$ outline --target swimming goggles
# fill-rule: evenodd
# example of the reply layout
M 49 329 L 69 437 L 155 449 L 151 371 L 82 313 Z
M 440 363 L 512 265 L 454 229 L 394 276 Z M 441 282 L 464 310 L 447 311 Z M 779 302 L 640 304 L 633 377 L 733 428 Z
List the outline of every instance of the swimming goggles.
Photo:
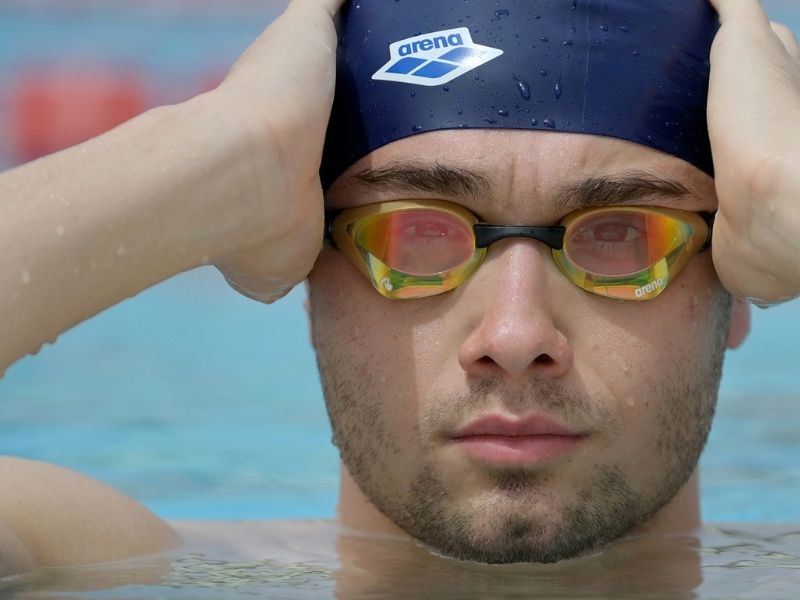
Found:
M 547 244 L 558 269 L 574 284 L 585 291 L 615 299 L 638 301 L 650 300 L 661 294 L 693 256 L 710 245 L 714 214 L 689 212 L 675 209 L 618 205 L 580 210 L 569 214 L 556 226 L 511 226 L 486 224 L 464 207 L 447 201 L 421 199 L 392 201 L 326 212 L 326 237 L 346 255 L 369 280 L 379 293 L 388 299 L 415 299 L 445 293 L 464 283 L 479 267 L 492 243 L 509 238 L 528 238 Z

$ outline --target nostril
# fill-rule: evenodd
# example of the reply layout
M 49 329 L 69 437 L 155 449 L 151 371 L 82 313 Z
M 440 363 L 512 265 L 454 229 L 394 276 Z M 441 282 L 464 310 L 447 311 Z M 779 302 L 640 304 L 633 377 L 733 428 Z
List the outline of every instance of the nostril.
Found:
M 541 335 L 534 331 L 529 335 L 525 331 L 509 336 L 507 328 L 497 328 L 503 331 L 481 329 L 464 341 L 459 350 L 458 361 L 463 370 L 471 376 L 480 377 L 492 377 L 496 375 L 506 375 L 516 380 L 537 372 L 541 375 L 553 378 L 558 377 L 567 372 L 573 366 L 573 354 L 566 339 L 558 330 L 546 331 Z
M 534 359 L 533 364 L 542 366 L 546 366 L 554 364 L 555 362 L 553 358 L 547 354 L 540 354 Z M 483 355 L 477 362 L 482 365 L 493 365 L 496 361 L 488 355 Z

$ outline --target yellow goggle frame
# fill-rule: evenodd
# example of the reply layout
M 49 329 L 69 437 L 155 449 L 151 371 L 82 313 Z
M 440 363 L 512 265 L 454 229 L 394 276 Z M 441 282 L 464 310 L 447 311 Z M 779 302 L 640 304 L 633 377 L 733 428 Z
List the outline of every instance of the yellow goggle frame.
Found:
M 502 239 L 521 237 L 534 239 L 550 246 L 556 267 L 575 285 L 588 292 L 621 300 L 646 301 L 660 295 L 694 255 L 710 245 L 713 215 L 666 208 L 617 205 L 579 210 L 569 214 L 556 226 L 507 226 L 482 223 L 477 216 L 462 206 L 447 201 L 422 199 L 389 201 L 326 213 L 326 235 L 369 280 L 379 293 L 388 299 L 414 299 L 445 293 L 464 283 L 482 263 L 491 244 Z

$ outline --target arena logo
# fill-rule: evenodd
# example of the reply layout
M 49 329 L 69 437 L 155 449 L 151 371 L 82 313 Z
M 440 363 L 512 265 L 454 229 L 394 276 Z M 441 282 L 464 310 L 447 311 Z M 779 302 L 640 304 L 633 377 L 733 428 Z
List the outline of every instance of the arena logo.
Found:
M 467 27 L 434 32 L 401 40 L 390 44 L 390 60 L 373 75 L 372 80 L 388 81 L 427 86 L 436 86 L 445 84 L 497 58 L 503 54 L 502 50 L 474 43 Z
M 649 294 L 664 287 L 665 283 L 664 278 L 658 278 L 658 279 L 647 284 L 635 290 L 635 296 L 638 298 L 643 298 L 644 296 Z
M 463 36 L 459 33 L 455 33 L 447 36 L 443 35 L 436 36 L 432 38 L 422 38 L 409 43 L 403 44 L 399 47 L 399 55 L 404 57 L 412 54 L 416 54 L 422 51 L 429 51 L 435 49 L 445 48 L 457 46 L 464 46 Z

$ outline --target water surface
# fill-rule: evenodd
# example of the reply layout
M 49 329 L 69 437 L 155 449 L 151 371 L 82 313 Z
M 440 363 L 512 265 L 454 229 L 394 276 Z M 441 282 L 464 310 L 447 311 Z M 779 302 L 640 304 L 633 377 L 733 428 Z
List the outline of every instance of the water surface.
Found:
M 185 522 L 176 524 L 186 542 L 183 548 L 169 554 L 111 564 L 65 569 L 47 569 L 33 575 L 0 581 L 0 596 L 13 600 L 53 599 L 236 598 L 372 600 L 401 598 L 438 599 L 544 598 L 557 599 L 609 599 L 734 598 L 766 600 L 796 598 L 800 587 L 800 527 L 755 524 L 709 525 L 691 535 L 641 536 L 620 541 L 599 554 L 552 565 L 487 565 L 458 561 L 433 554 L 422 545 L 403 538 L 362 536 L 338 527 L 334 521 L 232 522 Z

